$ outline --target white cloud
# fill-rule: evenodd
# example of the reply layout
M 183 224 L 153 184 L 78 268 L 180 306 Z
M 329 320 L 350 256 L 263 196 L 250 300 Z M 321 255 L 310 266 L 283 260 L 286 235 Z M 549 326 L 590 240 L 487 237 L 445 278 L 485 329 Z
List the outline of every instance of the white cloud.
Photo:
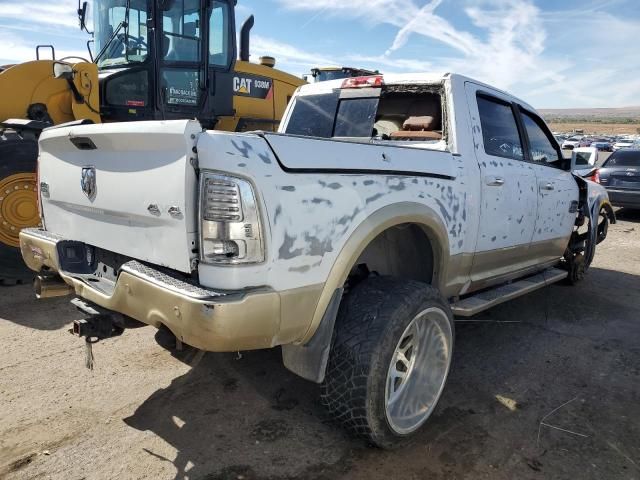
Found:
M 37 1 L 29 0 L 23 0 L 19 1 L 11 0 L 0 0 L 0 17 L 6 19 L 11 19 L 19 21 L 40 24 L 63 27 L 72 27 L 79 28 L 77 13 L 78 4 L 76 0 Z
M 5 64 L 20 63 L 28 61 L 36 60 L 36 46 L 34 42 L 26 39 L 14 34 L 8 34 L 5 32 L 0 32 L 0 64 Z M 87 50 L 75 49 L 56 49 L 56 58 L 62 58 L 70 56 L 82 57 L 87 58 L 88 54 Z M 48 49 L 41 50 L 42 58 L 49 59 L 51 55 Z
M 474 28 L 460 29 L 440 14 L 439 9 L 445 0 L 430 0 L 426 2 L 414 0 L 325 0 L 321 3 L 292 0 L 278 0 L 285 9 L 314 12 L 321 10 L 336 17 L 357 19 L 369 25 L 389 25 L 397 29 L 393 42 L 378 56 L 363 57 L 353 54 L 349 58 L 368 60 L 390 72 L 399 69 L 450 71 L 465 74 L 501 88 L 509 90 L 538 106 L 622 106 L 640 103 L 640 75 L 636 38 L 640 29 L 640 22 L 607 14 L 602 10 L 617 5 L 616 11 L 624 12 L 624 7 L 617 0 L 594 2 L 574 11 L 542 12 L 529 0 L 466 0 L 461 10 Z M 422 37 L 448 46 L 452 53 L 448 56 L 411 59 L 395 59 L 414 36 Z M 575 54 L 571 57 L 565 53 L 569 47 Z

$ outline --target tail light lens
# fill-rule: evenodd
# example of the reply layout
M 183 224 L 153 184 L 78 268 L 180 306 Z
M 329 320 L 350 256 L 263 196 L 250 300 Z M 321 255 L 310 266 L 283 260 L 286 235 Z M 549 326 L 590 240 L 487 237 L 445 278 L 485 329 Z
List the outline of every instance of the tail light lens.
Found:
M 200 218 L 201 222 L 200 243 L 200 259 L 203 264 L 230 264 L 259 263 L 264 261 L 265 257 L 259 211 L 253 186 L 247 180 L 227 175 L 203 172 L 201 176 L 200 187 Z
M 600 183 L 600 180 L 599 169 L 596 168 L 589 174 L 585 178 L 596 183 Z

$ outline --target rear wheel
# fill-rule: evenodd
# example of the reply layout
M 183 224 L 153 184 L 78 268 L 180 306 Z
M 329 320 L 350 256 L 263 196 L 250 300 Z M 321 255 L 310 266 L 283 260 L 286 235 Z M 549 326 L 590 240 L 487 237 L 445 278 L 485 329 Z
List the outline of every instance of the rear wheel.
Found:
M 393 448 L 402 444 L 423 425 L 432 413 L 442 392 L 451 363 L 453 344 L 453 317 L 449 306 L 436 289 L 427 284 L 384 277 L 371 277 L 358 285 L 344 300 L 339 313 L 325 380 L 322 386 L 322 400 L 332 416 L 353 433 L 382 448 Z
M 22 260 L 19 247 L 19 233 L 21 229 L 39 225 L 39 219 L 37 200 L 36 169 L 38 151 L 38 146 L 36 136 L 24 136 L 12 129 L 8 129 L 0 132 L 0 283 L 7 284 L 13 284 L 30 280 L 33 276 Z

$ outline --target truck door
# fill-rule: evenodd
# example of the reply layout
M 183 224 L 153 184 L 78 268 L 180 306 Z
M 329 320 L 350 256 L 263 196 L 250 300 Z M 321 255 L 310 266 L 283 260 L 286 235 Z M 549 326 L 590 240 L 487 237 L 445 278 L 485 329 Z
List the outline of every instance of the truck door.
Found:
M 575 223 L 577 206 L 579 195 L 578 186 L 571 172 L 563 170 L 564 164 L 562 154 L 550 131 L 541 118 L 534 113 L 519 106 L 523 127 L 526 133 L 527 154 L 536 174 L 537 181 L 538 203 L 537 213 L 530 252 L 531 256 L 540 264 L 555 261 L 564 254 Z
M 528 252 L 535 225 L 537 209 L 537 185 L 535 173 L 531 164 L 525 161 L 524 142 L 517 121 L 518 109 L 507 96 L 499 92 L 468 82 L 466 87 L 475 151 L 480 171 L 481 185 L 481 198 L 479 230 L 471 274 L 471 289 L 483 288 L 499 282 L 509 275 L 525 269 L 532 264 Z

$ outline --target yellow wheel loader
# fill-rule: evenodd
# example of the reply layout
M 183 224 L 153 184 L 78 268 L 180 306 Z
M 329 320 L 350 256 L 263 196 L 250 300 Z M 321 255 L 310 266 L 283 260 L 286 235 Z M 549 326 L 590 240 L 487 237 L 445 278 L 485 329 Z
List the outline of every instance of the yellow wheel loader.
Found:
M 40 46 L 36 51 L 38 60 L 0 68 L 0 283 L 10 284 L 29 279 L 30 275 L 22 264 L 18 239 L 19 230 L 39 224 L 36 173 L 39 135 L 44 128 L 70 122 L 110 122 L 197 118 L 205 128 L 234 131 L 255 130 L 275 130 L 294 91 L 304 80 L 275 69 L 275 59 L 263 56 L 258 64 L 249 62 L 249 36 L 254 20 L 252 16 L 245 22 L 240 33 L 240 52 L 237 60 L 235 21 L 235 0 L 93 0 L 93 33 L 87 27 L 88 3 L 79 4 L 78 13 L 81 27 L 93 36 L 95 60 L 89 48 L 90 60 L 74 57 L 55 60 L 55 50 L 50 45 L 53 60 L 40 60 Z

